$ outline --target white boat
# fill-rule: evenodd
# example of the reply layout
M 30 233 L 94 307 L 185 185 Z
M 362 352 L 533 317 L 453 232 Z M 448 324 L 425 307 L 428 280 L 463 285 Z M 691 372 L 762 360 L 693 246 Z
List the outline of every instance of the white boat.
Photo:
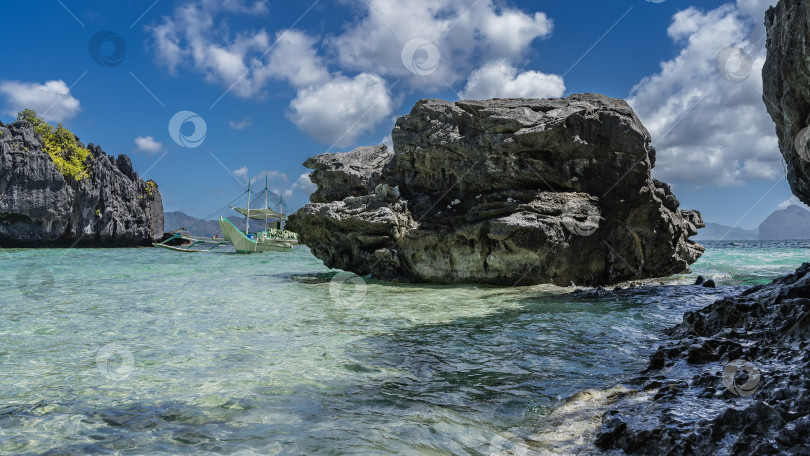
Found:
M 250 184 L 248 184 L 247 208 L 230 207 L 246 217 L 246 223 L 244 232 L 235 227 L 228 219 L 220 216 L 219 225 L 225 239 L 231 243 L 238 253 L 253 253 L 273 251 L 288 251 L 298 244 L 298 234 L 284 229 L 284 223 L 288 218 L 283 213 L 283 199 L 279 204 L 281 212 L 277 212 L 267 207 L 267 201 L 269 190 L 266 183 L 264 191 L 265 195 L 265 208 L 250 209 Z M 264 220 L 264 231 L 249 232 L 250 219 L 257 220 Z M 275 228 L 270 228 L 270 220 L 274 220 Z

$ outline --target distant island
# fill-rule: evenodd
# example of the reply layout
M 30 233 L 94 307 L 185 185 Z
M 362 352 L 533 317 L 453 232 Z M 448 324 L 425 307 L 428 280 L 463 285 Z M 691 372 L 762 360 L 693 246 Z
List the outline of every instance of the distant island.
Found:
M 699 229 L 698 234 L 694 236 L 694 240 L 775 240 L 810 239 L 810 211 L 798 205 L 792 205 L 787 208 L 775 211 L 771 214 L 756 229 L 744 229 L 715 223 L 707 222 L 705 228 Z

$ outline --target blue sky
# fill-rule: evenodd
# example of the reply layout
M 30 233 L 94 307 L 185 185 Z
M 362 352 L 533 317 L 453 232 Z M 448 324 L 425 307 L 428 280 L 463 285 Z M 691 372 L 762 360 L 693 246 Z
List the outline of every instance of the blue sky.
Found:
M 315 154 L 386 142 L 396 117 L 407 113 L 419 98 L 464 98 L 564 96 L 581 92 L 599 92 L 629 100 L 650 131 L 659 153 L 655 176 L 672 184 L 683 208 L 699 209 L 708 221 L 749 228 L 792 200 L 771 124 L 761 100 L 761 67 L 764 60 L 763 15 L 771 1 L 618 1 L 330 0 L 296 2 L 240 0 L 175 0 L 115 1 L 46 0 L 8 3 L 0 17 L 6 63 L 0 71 L 0 119 L 8 123 L 22 107 L 33 107 L 52 122 L 62 122 L 85 141 L 99 144 L 109 155 L 128 154 L 142 177 L 154 179 L 160 186 L 166 210 L 180 210 L 199 217 L 208 215 L 242 193 L 245 177 L 260 178 L 267 169 L 271 188 L 282 193 L 293 208 L 305 204 L 312 189 L 301 162 Z M 205 139 L 187 148 L 195 130 L 189 122 L 170 135 L 170 119 L 182 110 L 197 114 L 205 123 Z M 402 50 L 409 42 L 416 51 L 404 59 Z

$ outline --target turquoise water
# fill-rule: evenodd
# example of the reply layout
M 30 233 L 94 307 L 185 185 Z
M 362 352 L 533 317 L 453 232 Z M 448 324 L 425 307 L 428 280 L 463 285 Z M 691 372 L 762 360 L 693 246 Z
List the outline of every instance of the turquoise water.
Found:
M 597 298 L 570 296 L 574 288 L 396 285 L 331 274 L 307 249 L 248 256 L 221 254 L 185 254 L 156 249 L 0 250 L 0 454 L 144 454 L 212 453 L 223 454 L 487 454 L 504 436 L 519 436 L 529 442 L 550 411 L 579 389 L 614 385 L 646 365 L 647 358 L 660 340 L 659 330 L 679 322 L 684 311 L 702 307 L 718 297 L 791 271 L 808 258 L 810 242 L 706 242 L 708 250 L 689 275 L 675 276 Z M 699 273 L 721 285 L 715 290 L 690 286 Z

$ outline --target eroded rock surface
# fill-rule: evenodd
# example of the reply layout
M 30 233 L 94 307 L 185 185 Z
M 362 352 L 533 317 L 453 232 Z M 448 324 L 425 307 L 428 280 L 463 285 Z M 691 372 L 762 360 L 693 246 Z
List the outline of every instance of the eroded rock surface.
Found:
M 810 11 L 807 0 L 780 0 L 775 7 L 771 7 L 765 14 L 765 23 L 767 34 L 767 57 L 762 71 L 763 81 L 763 100 L 771 117 L 775 121 L 779 147 L 786 164 L 787 178 L 793 192 L 804 203 L 810 203 L 810 119 L 810 46 Z
M 686 271 L 704 249 L 688 239 L 704 224 L 698 212 L 679 210 L 679 203 L 667 185 L 650 177 L 656 154 L 647 131 L 625 101 L 594 94 L 581 94 L 562 99 L 502 99 L 452 102 L 422 99 L 409 114 L 398 119 L 392 134 L 395 153 L 389 152 L 384 146 L 359 148 L 349 153 L 323 154 L 309 159 L 304 165 L 314 170 L 310 179 L 319 186 L 310 203 L 290 217 L 288 227 L 300 233 L 302 239 L 327 266 L 387 280 L 446 283 L 484 283 L 504 285 L 547 283 L 601 284 L 630 279 L 664 276 Z
M 161 196 L 155 183 L 142 181 L 133 169 L 130 159 L 125 154 L 114 158 L 105 154 L 99 146 L 90 144 L 90 177 L 77 182 L 63 176 L 47 153 L 43 151 L 41 140 L 28 122 L 21 121 L 10 124 L 0 123 L 0 247 L 91 246 L 124 246 L 147 245 L 154 240 L 159 240 L 163 234 L 163 209 Z
M 775 280 L 771 284 L 756 286 L 732 297 L 723 298 L 698 311 L 685 313 L 681 324 L 667 331 L 672 340 L 653 353 L 647 370 L 631 382 L 637 389 L 636 394 L 629 394 L 603 415 L 603 424 L 595 443 L 603 450 L 619 449 L 630 454 L 658 454 L 681 455 L 704 454 L 810 454 L 810 317 L 810 263 L 805 263 L 792 274 Z

